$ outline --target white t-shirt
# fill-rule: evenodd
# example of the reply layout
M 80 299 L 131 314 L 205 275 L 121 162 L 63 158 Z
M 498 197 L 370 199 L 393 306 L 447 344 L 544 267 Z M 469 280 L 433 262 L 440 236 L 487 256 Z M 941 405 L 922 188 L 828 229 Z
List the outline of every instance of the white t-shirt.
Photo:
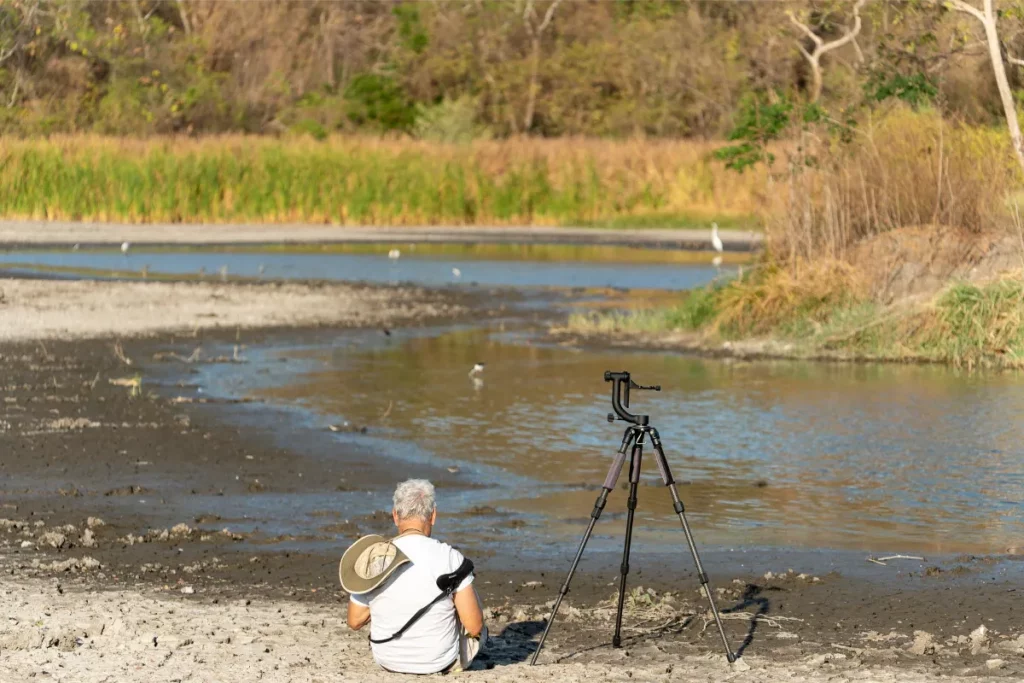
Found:
M 416 534 L 396 538 L 393 543 L 412 561 L 397 570 L 382 586 L 368 593 L 350 596 L 350 600 L 358 605 L 369 606 L 371 613 L 370 634 L 373 639 L 387 638 L 397 632 L 416 613 L 441 593 L 436 584 L 437 577 L 457 571 L 465 557 L 446 543 Z M 370 645 L 377 664 L 388 670 L 400 673 L 423 674 L 437 673 L 455 661 L 459 654 L 458 627 L 453 599 L 445 599 L 436 603 L 399 638 L 386 643 Z M 474 578 L 471 573 L 458 587 L 459 591 L 472 584 Z

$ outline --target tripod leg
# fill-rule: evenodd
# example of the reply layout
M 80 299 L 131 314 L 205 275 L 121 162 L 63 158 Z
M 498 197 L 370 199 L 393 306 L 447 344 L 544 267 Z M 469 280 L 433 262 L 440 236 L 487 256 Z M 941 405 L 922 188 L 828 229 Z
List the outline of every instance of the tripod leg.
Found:
M 630 491 L 628 501 L 627 519 L 623 554 L 620 572 L 620 581 L 615 629 L 613 639 L 613 647 L 621 647 L 621 629 L 626 589 L 627 577 L 629 570 L 629 559 L 631 547 L 631 540 L 635 511 L 637 504 L 637 495 L 642 455 L 642 444 L 638 441 L 632 448 L 630 475 Z
M 727 659 L 731 664 L 736 659 L 725 633 L 722 621 L 712 594 L 708 577 L 703 568 L 691 530 L 685 515 L 685 509 L 676 489 L 675 483 L 662 447 L 660 437 L 655 429 L 651 428 L 650 432 L 653 446 L 655 450 L 658 467 L 663 480 L 670 492 L 673 500 L 673 507 L 679 518 L 690 550 L 694 560 L 700 582 L 706 595 L 726 652 Z
M 625 462 L 625 454 L 631 441 L 635 436 L 634 428 L 628 428 L 625 433 L 620 448 L 610 469 L 591 513 L 591 518 L 566 578 L 560 589 L 551 613 L 540 640 L 531 660 L 531 666 L 536 664 L 540 653 L 565 595 L 569 592 L 569 586 L 580 561 L 585 548 L 592 534 L 594 528 L 605 506 L 609 494 L 614 488 Z

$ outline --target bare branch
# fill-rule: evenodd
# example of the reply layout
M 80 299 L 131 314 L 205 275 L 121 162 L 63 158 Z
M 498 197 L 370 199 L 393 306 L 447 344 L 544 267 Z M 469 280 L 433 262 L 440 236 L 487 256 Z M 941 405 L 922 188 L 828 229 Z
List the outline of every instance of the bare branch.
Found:
M 947 0 L 948 4 L 955 10 L 961 12 L 970 14 L 980 21 L 985 22 L 985 17 L 982 11 L 963 0 Z
M 857 59 L 858 64 L 864 64 L 866 60 L 857 40 L 856 41 L 856 37 L 852 42 L 853 47 L 855 48 Z
M 523 13 L 523 23 L 531 37 L 535 36 L 536 32 L 532 22 L 532 19 L 536 17 L 534 10 L 534 0 L 526 0 L 525 7 Z
M 816 43 L 813 52 L 808 52 L 803 45 L 798 44 L 798 49 L 808 62 L 812 70 L 813 84 L 810 101 L 815 103 L 820 97 L 822 86 L 822 79 L 820 62 L 821 56 L 828 52 L 835 50 L 852 42 L 855 47 L 859 60 L 863 62 L 863 56 L 855 40 L 863 27 L 860 12 L 867 0 L 857 0 L 853 8 L 853 25 L 845 29 L 843 35 L 836 39 L 827 43 L 807 26 L 798 20 L 792 12 L 788 13 L 791 22 Z
M 545 31 L 551 22 L 555 11 L 562 1 L 563 0 L 553 0 L 552 4 L 550 5 L 540 26 L 538 27 L 537 31 L 540 35 Z
M 792 12 L 788 12 L 789 18 L 793 24 L 804 32 L 807 36 L 813 40 L 816 45 L 820 47 L 823 43 L 823 40 L 812 31 L 809 27 L 798 20 Z M 803 50 L 802 46 L 800 50 Z
M 525 7 L 523 13 L 523 23 L 531 37 L 537 38 L 543 34 L 551 23 L 555 12 L 563 0 L 554 0 L 548 8 L 539 26 L 533 25 L 537 18 L 535 10 L 534 0 L 526 0 Z
M 820 46 L 820 53 L 822 54 L 839 48 L 855 40 L 859 33 L 862 27 L 862 20 L 859 12 L 867 0 L 857 0 L 853 8 L 854 24 L 844 35 L 834 41 Z

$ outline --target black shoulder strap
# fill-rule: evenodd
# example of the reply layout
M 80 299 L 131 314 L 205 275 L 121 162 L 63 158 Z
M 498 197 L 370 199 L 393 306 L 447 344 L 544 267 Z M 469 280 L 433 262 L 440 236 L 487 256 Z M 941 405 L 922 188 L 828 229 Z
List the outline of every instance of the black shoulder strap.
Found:
M 450 597 L 457 589 L 460 583 L 474 571 L 474 565 L 469 559 L 465 559 L 456 571 L 439 577 L 436 582 L 441 592 L 428 604 L 416 612 L 407 623 L 391 636 L 383 639 L 369 639 L 372 644 L 381 644 L 389 642 L 398 638 L 419 620 L 430 608 L 443 599 Z

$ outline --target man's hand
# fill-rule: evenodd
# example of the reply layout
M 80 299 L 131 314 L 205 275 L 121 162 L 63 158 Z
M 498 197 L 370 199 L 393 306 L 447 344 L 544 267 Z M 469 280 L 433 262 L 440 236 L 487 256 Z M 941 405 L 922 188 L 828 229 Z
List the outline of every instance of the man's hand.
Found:
M 350 600 L 348 606 L 347 624 L 351 630 L 359 630 L 370 621 L 370 611 L 369 607 L 358 604 Z
M 458 618 L 469 636 L 477 637 L 481 634 L 483 626 L 483 614 L 481 604 L 474 587 L 470 585 L 457 592 L 454 597 L 454 602 Z

